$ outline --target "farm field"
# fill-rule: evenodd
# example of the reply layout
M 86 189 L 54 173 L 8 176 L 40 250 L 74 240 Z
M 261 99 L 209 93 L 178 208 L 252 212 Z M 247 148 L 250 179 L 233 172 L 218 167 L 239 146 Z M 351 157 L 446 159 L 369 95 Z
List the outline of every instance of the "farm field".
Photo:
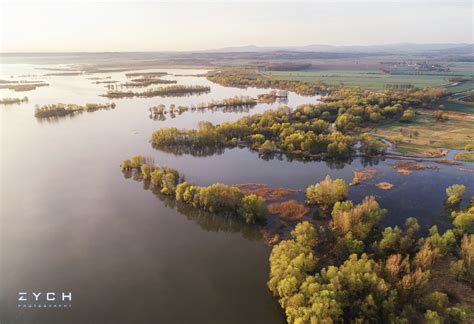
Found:
M 474 64 L 467 62 L 460 63 L 440 62 L 433 62 L 433 64 L 440 64 L 449 66 L 450 71 L 437 72 L 435 71 L 417 71 L 404 67 L 397 67 L 393 69 L 393 73 L 388 73 L 384 72 L 378 68 L 377 63 L 381 68 L 383 65 L 374 61 L 364 61 L 357 64 L 343 61 L 326 61 L 324 62 L 313 63 L 314 68 L 302 71 L 269 71 L 262 73 L 268 76 L 275 78 L 291 80 L 296 80 L 308 82 L 321 81 L 333 85 L 338 85 L 342 84 L 352 86 L 358 86 L 375 89 L 380 89 L 391 85 L 410 84 L 417 87 L 446 87 L 449 93 L 456 93 L 474 89 L 474 82 L 462 82 L 453 86 L 448 86 L 452 83 L 448 80 L 454 77 L 472 78 L 474 74 Z
M 381 71 L 371 70 L 373 71 L 352 71 L 330 70 L 324 71 L 274 71 L 265 73 L 266 75 L 280 79 L 295 80 L 308 82 L 321 81 L 328 84 L 335 85 L 343 84 L 353 86 L 360 86 L 365 88 L 378 89 L 382 89 L 388 85 L 412 84 L 417 87 L 443 87 L 449 84 L 448 77 L 444 76 L 430 75 L 426 75 L 388 74 Z

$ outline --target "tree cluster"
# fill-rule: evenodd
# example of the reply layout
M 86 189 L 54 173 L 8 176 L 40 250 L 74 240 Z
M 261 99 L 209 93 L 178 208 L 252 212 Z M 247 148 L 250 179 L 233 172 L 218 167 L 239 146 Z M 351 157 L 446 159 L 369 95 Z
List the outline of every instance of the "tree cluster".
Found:
M 0 104 L 7 105 L 15 104 L 19 104 L 24 102 L 28 102 L 28 97 L 24 96 L 26 97 L 20 98 L 6 98 L 0 99 Z
M 387 227 L 381 233 L 377 227 L 386 211 L 379 206 L 374 197 L 367 197 L 358 206 L 349 201 L 337 201 L 333 207 L 329 234 L 322 229 L 317 230 L 308 222 L 299 223 L 291 233 L 291 238 L 281 242 L 273 248 L 270 258 L 270 275 L 268 286 L 284 310 L 289 323 L 363 323 L 367 322 L 388 323 L 408 323 L 420 321 L 428 323 L 467 323 L 468 316 L 465 310 L 457 305 L 455 300 L 445 292 L 436 290 L 436 285 L 431 283 L 433 267 L 441 259 L 450 254 L 459 258 L 450 265 L 454 277 L 471 285 L 474 283 L 474 236 L 464 227 L 457 227 L 440 234 L 436 225 L 431 228 L 428 237 L 417 239 L 419 226 L 415 218 L 407 219 L 404 227 Z M 322 265 L 317 251 L 326 250 L 324 257 L 332 264 Z M 457 212 L 474 214 L 474 200 L 466 210 Z
M 306 196 L 306 203 L 311 206 L 313 205 L 317 205 L 323 210 L 327 210 L 333 207 L 336 202 L 343 200 L 347 198 L 348 192 L 348 184 L 342 179 L 332 180 L 328 174 L 325 179 L 314 185 L 307 187 L 305 194 Z
M 161 87 L 153 89 L 149 89 L 142 92 L 126 91 L 119 90 L 111 88 L 106 94 L 100 95 L 108 98 L 119 98 L 144 97 L 146 98 L 158 96 L 162 97 L 179 96 L 186 96 L 194 94 L 200 94 L 210 92 L 210 87 L 206 86 L 194 85 L 172 85 L 170 86 Z
M 35 117 L 38 118 L 63 117 L 62 116 L 72 115 L 86 111 L 87 112 L 93 112 L 99 110 L 104 110 L 113 109 L 116 107 L 115 103 L 95 104 L 87 104 L 84 106 L 73 104 L 65 104 L 60 103 L 56 104 L 45 105 L 40 107 L 36 105 L 35 113 Z
M 211 81 L 224 86 L 231 87 L 246 88 L 250 87 L 261 88 L 268 88 L 292 91 L 302 95 L 314 95 L 319 92 L 324 92 L 328 90 L 328 86 L 321 82 L 315 82 L 311 83 L 291 80 L 282 80 L 274 79 L 259 73 L 255 70 L 251 69 L 227 69 L 229 70 L 211 71 L 206 74 L 206 78 Z

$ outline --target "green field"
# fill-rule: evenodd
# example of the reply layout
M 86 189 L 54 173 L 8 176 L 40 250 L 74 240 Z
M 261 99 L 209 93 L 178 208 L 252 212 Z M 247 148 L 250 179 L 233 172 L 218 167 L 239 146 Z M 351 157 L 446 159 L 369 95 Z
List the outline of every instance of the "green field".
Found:
M 450 71 L 417 71 L 408 66 L 392 67 L 392 73 L 386 73 L 379 69 L 377 65 L 386 60 L 395 60 L 395 58 L 373 58 L 366 60 L 351 61 L 343 60 L 327 60 L 324 62 L 307 62 L 313 64 L 313 68 L 302 71 L 270 71 L 262 72 L 262 74 L 279 79 L 296 80 L 308 82 L 320 81 L 332 85 L 339 85 L 360 86 L 365 88 L 380 89 L 388 85 L 410 84 L 417 87 L 446 87 L 449 93 L 456 93 L 474 89 L 474 81 L 461 82 L 454 86 L 448 86 L 452 83 L 448 80 L 454 77 L 471 78 L 474 76 L 474 63 L 468 62 L 439 62 L 433 61 L 432 64 L 439 64 L 443 66 L 449 66 Z
M 398 74 L 394 75 L 375 70 L 369 71 L 352 71 L 335 70 L 313 71 L 309 71 L 279 71 L 265 72 L 265 75 L 280 79 L 296 80 L 308 82 L 321 81 L 328 84 L 335 85 L 341 85 L 360 86 L 366 88 L 381 89 L 388 85 L 412 84 L 417 87 L 442 87 L 449 84 L 447 75 L 421 75 Z

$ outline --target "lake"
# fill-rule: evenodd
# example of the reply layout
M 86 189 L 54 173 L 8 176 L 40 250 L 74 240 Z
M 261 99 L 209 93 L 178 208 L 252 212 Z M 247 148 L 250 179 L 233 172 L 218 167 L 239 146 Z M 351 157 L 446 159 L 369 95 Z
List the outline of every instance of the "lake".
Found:
M 247 112 L 227 113 L 219 111 L 189 112 L 161 121 L 150 120 L 148 108 L 160 104 L 189 105 L 241 95 L 255 96 L 269 90 L 228 88 L 214 84 L 202 77 L 178 75 L 202 74 L 203 70 L 155 70 L 171 73 L 163 78 L 183 84 L 211 86 L 211 93 L 179 98 L 141 98 L 110 100 L 99 95 L 107 92 L 103 85 L 87 78 L 111 76 L 111 80 L 126 81 L 125 72 L 71 76 L 40 76 L 54 71 L 38 70 L 39 67 L 57 68 L 62 66 L 44 66 L 3 64 L 0 79 L 15 80 L 21 75 L 36 75 L 51 85 L 27 92 L 2 91 L 1 97 L 28 97 L 30 102 L 19 105 L 0 106 L 2 153 L 1 158 L 1 243 L 0 322 L 5 323 L 243 323 L 285 323 L 285 316 L 266 286 L 269 271 L 268 258 L 271 250 L 261 239 L 258 228 L 231 219 L 186 208 L 163 196 L 156 196 L 141 183 L 125 178 L 119 167 L 121 161 L 137 154 L 153 156 L 158 164 L 174 167 L 201 186 L 221 181 L 226 184 L 259 183 L 302 190 L 329 175 L 351 181 L 354 170 L 376 169 L 378 173 L 374 178 L 350 188 L 349 198 L 359 203 L 365 195 L 375 195 L 381 206 L 389 210 L 382 225 L 401 225 L 407 217 L 416 217 L 424 231 L 434 224 L 446 229 L 451 222 L 444 208 L 445 188 L 458 182 L 466 185 L 466 198 L 474 195 L 474 173 L 461 172 L 454 166 L 435 164 L 440 169 L 415 171 L 409 176 L 403 176 L 388 166 L 395 160 L 366 161 L 358 157 L 349 163 L 289 161 L 286 157 L 264 160 L 255 152 L 242 148 L 226 149 L 222 153 L 204 157 L 171 154 L 153 149 L 149 141 L 152 132 L 161 127 L 175 126 L 179 128 L 196 127 L 201 119 L 217 123 L 279 107 L 279 103 L 258 105 Z M 118 105 L 114 110 L 85 113 L 52 121 L 34 118 L 34 106 L 59 102 L 76 104 L 114 102 Z M 51 309 L 25 309 L 17 307 L 18 292 L 73 292 L 71 308 Z M 316 103 L 320 97 L 305 97 L 290 92 L 287 104 L 292 107 L 305 103 Z M 394 183 L 393 190 L 383 191 L 374 185 L 381 181 Z M 473 168 L 473 164 L 463 163 L 464 167 Z

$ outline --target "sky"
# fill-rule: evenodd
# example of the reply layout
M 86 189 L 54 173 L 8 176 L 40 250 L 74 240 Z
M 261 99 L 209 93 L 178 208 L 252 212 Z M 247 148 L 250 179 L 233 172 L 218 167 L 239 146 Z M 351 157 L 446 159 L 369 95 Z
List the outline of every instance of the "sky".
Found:
M 0 52 L 56 52 L 149 51 L 178 51 L 199 50 L 248 45 L 267 46 L 301 46 L 313 44 L 344 45 L 370 45 L 396 43 L 473 43 L 473 15 L 472 0 L 338 0 L 274 1 L 260 0 L 256 1 L 240 0 L 201 1 L 193 0 L 167 2 L 158 0 L 139 1 L 129 0 L 114 1 L 110 0 L 70 0 L 54 1 L 0 0 Z

